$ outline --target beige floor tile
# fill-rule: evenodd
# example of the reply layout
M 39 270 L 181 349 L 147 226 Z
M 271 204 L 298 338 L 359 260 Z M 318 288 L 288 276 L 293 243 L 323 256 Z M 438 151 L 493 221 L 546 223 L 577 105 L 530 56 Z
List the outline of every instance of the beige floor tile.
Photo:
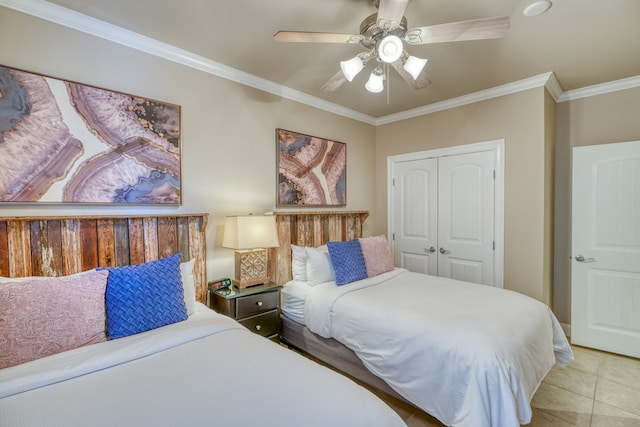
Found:
M 593 400 L 578 394 L 547 383 L 542 383 L 532 400 L 532 407 L 558 418 L 578 426 L 589 426 L 593 405 Z
M 574 361 L 568 365 L 574 369 L 578 369 L 585 372 L 593 374 L 597 374 L 604 354 L 596 350 L 575 346 L 571 346 L 574 354 Z
M 529 427 L 575 427 L 575 424 L 566 421 L 548 413 L 538 409 L 533 408 L 533 411 L 531 423 L 526 425 Z
M 591 427 L 640 427 L 640 415 L 635 415 L 604 403 L 596 401 L 594 404 L 594 408 L 592 418 Z
M 599 372 L 599 376 L 640 389 L 640 360 L 611 354 L 604 354 Z
M 640 415 L 640 389 L 634 388 L 624 384 L 601 377 L 599 377 L 597 382 L 596 389 L 595 400 L 599 401 L 631 413 L 638 415 Z
M 593 374 L 573 368 L 570 366 L 565 368 L 555 367 L 551 370 L 544 380 L 545 383 L 554 385 L 567 390 L 574 392 L 591 399 L 594 398 L 597 375 Z

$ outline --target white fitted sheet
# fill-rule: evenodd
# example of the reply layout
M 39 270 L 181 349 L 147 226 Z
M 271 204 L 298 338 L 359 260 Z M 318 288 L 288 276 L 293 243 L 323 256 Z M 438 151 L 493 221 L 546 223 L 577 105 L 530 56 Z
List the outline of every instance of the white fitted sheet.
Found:
M 342 376 L 247 330 L 236 322 L 199 305 L 198 312 L 185 321 L 133 336 L 84 347 L 24 364 L 0 370 L 0 425 L 13 427 L 32 426 L 96 427 L 105 426 L 238 426 L 275 425 L 287 427 L 314 426 L 407 427 L 398 415 L 372 393 Z
M 290 319 L 295 321 L 301 324 L 305 324 L 304 318 L 306 297 L 311 287 L 308 282 L 296 281 L 290 281 L 285 284 L 281 292 L 282 298 L 281 303 L 281 309 L 284 315 Z

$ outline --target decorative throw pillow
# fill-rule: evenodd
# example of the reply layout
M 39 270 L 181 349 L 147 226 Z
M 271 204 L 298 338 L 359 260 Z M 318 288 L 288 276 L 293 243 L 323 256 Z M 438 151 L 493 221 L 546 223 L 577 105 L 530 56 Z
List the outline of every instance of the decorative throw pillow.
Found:
M 180 263 L 180 271 L 182 286 L 183 286 L 184 300 L 188 316 L 196 312 L 196 301 L 195 280 L 193 270 L 195 259 L 192 259 L 187 262 Z
M 307 254 L 307 267 L 306 271 L 307 275 L 307 282 L 312 285 L 316 285 L 325 282 L 334 281 L 335 277 L 331 264 L 327 247 L 325 244 L 316 248 L 310 247 L 306 247 L 305 250 Z
M 104 301 L 108 272 L 92 270 L 78 274 L 60 277 L 39 277 L 23 278 L 15 281 L 3 280 L 0 284 L 0 368 L 12 366 L 86 345 L 105 341 L 105 312 Z
M 331 242 L 327 243 L 331 261 L 335 275 L 335 280 L 337 285 L 342 285 L 367 278 L 367 272 L 359 240 L 355 239 L 350 241 L 342 242 Z
M 106 291 L 107 330 L 110 338 L 120 338 L 139 333 L 184 320 L 187 316 L 181 279 L 179 262 L 181 255 L 177 254 L 166 258 L 137 265 L 108 268 L 109 274 Z
M 297 246 L 295 245 L 291 245 L 292 253 L 292 279 L 296 281 L 307 281 L 307 253 L 304 247 Z
M 365 264 L 368 277 L 373 277 L 385 272 L 393 270 L 394 266 L 393 258 L 386 238 L 383 234 L 379 236 L 361 238 L 357 239 L 359 240 Z

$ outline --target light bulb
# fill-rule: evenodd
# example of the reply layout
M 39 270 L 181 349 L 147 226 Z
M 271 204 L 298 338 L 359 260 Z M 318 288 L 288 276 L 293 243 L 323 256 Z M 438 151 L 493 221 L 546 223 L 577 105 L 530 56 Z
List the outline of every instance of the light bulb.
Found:
M 381 92 L 384 88 L 384 71 L 379 67 L 374 69 L 370 75 L 369 79 L 365 85 L 365 87 L 368 91 L 373 93 L 377 93 Z
M 344 75 L 348 81 L 352 81 L 355 76 L 364 68 L 364 63 L 359 55 L 349 60 L 340 62 L 341 69 Z
M 428 60 L 420 58 L 413 56 L 409 56 L 406 60 L 403 66 L 406 71 L 412 76 L 414 80 L 417 80 L 420 74 L 426 66 Z

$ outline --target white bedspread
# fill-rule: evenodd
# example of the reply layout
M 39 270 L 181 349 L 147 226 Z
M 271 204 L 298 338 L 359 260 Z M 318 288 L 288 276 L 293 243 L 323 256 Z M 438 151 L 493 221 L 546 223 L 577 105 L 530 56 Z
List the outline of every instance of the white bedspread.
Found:
M 371 427 L 405 426 L 400 417 L 378 398 L 350 380 L 248 331 L 232 320 L 202 307 L 186 321 L 134 336 L 88 346 L 13 367 L 0 370 L 0 425 L 16 427 L 25 426 L 226 426 L 352 426 Z
M 458 427 L 506 427 L 529 423 L 531 419 L 530 400 L 544 377 L 554 364 L 567 365 L 574 357 L 559 324 L 550 309 L 538 301 L 513 291 L 409 272 L 402 268 L 378 276 L 342 286 L 326 283 L 310 288 L 305 305 L 305 321 L 310 330 L 322 336 L 335 338 L 354 351 L 370 371 L 383 379 L 401 395 L 445 424 Z

